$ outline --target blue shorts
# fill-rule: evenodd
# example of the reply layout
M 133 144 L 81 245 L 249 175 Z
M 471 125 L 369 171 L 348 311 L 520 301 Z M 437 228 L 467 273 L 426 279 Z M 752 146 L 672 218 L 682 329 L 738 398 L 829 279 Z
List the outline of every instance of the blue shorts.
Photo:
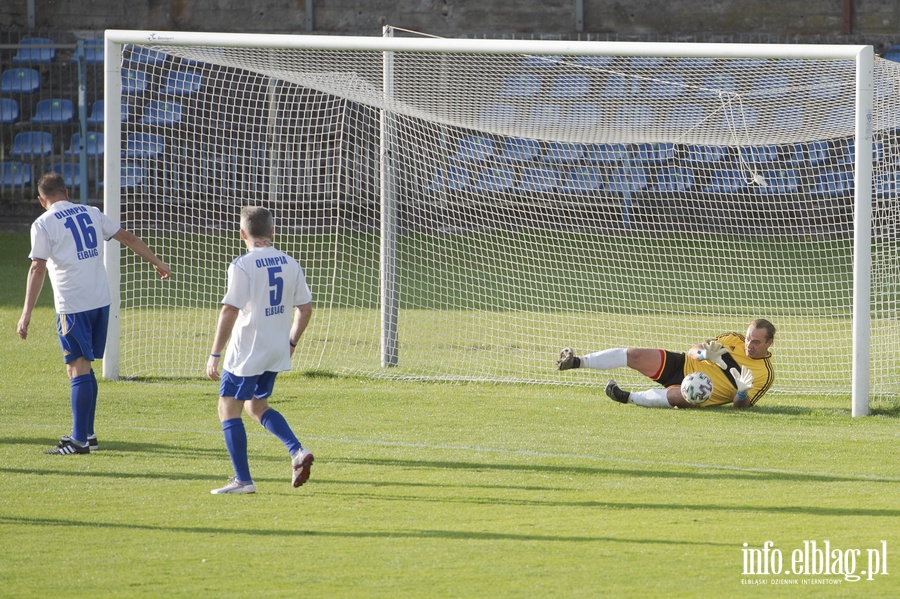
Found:
M 107 338 L 110 306 L 100 308 L 72 314 L 57 314 L 57 330 L 65 362 L 67 365 L 80 357 L 90 361 L 103 358 Z
M 277 373 L 268 371 L 259 375 L 243 377 L 235 375 L 225 370 L 221 375 L 220 390 L 220 397 L 231 397 L 243 401 L 250 400 L 255 398 L 260 399 L 268 398 L 272 394 Z

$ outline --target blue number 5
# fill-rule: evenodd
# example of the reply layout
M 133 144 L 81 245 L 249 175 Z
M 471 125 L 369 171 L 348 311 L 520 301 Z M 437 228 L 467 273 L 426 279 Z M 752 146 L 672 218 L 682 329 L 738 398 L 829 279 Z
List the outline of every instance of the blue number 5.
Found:
M 270 291 L 270 306 L 276 306 L 281 304 L 283 292 L 283 279 L 279 274 L 282 270 L 281 266 L 268 267 Z

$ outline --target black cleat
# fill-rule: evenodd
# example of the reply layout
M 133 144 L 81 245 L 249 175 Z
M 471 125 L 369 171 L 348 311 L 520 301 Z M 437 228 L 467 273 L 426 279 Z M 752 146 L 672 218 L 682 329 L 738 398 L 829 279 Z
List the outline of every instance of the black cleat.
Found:
M 557 369 L 561 371 L 580 367 L 580 359 L 576 356 L 571 348 L 565 348 L 560 351 L 559 358 L 556 363 Z
M 89 445 L 81 446 L 75 443 L 70 439 L 62 439 L 55 448 L 44 452 L 48 455 L 74 455 L 89 454 L 90 452 Z
M 605 388 L 605 392 L 608 397 L 613 400 L 620 403 L 625 404 L 629 403 L 630 393 L 621 389 L 614 380 L 610 380 Z

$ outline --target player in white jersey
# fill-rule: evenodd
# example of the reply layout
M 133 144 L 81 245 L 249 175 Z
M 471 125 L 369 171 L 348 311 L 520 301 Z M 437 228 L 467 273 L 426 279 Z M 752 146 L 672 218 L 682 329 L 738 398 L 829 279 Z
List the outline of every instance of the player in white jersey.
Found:
M 246 207 L 241 211 L 240 234 L 249 252 L 232 261 L 228 269 L 228 282 L 206 371 L 208 378 L 220 381 L 218 412 L 235 475 L 224 487 L 212 490 L 212 494 L 248 494 L 256 491 L 249 469 L 246 431 L 241 417 L 242 409 L 284 443 L 292 460 L 292 485 L 297 488 L 308 480 L 314 455 L 303 447 L 282 415 L 268 404 L 277 373 L 290 369 L 293 352 L 311 317 L 312 297 L 302 269 L 296 260 L 273 246 L 274 222 L 271 212 L 262 207 Z M 227 342 L 227 351 L 221 376 L 219 361 Z
M 58 445 L 46 453 L 61 455 L 85 454 L 98 447 L 94 427 L 98 387 L 92 366 L 93 360 L 102 358 L 105 350 L 110 302 L 109 284 L 103 261 L 104 243 L 112 238 L 127 246 L 152 265 L 163 279 L 168 279 L 171 273 L 169 266 L 157 257 L 143 241 L 133 234 L 123 229 L 95 207 L 70 202 L 63 178 L 57 172 L 43 175 L 38 184 L 39 200 L 46 212 L 36 219 L 31 228 L 31 266 L 28 273 L 24 306 L 16 331 L 20 338 L 26 340 L 33 310 L 43 287 L 45 275 L 49 272 L 57 315 L 57 328 L 70 382 L 73 425 L 70 435 L 63 436 Z

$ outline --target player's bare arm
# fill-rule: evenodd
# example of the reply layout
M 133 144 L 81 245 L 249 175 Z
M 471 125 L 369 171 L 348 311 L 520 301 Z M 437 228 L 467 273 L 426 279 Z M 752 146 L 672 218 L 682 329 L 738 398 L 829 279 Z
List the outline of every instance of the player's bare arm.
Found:
M 221 309 L 217 324 L 215 336 L 211 351 L 206 366 L 206 375 L 212 380 L 219 380 L 220 376 L 219 367 L 222 352 L 226 346 L 229 339 L 235 323 L 239 314 L 239 308 L 225 304 Z
M 27 337 L 32 312 L 41 293 L 47 270 L 47 264 L 45 260 L 39 259 L 33 259 L 27 276 L 26 289 L 26 294 L 22 314 L 18 322 L 17 329 L 18 336 L 24 341 Z

